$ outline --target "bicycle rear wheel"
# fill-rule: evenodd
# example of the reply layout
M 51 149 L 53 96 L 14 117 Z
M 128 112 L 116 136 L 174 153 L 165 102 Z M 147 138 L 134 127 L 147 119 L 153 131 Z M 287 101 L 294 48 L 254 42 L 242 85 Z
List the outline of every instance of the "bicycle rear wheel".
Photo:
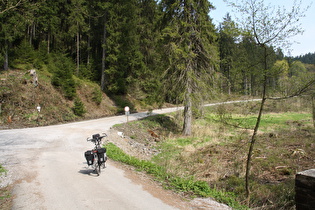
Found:
M 99 163 L 98 166 L 99 175 L 101 172 L 101 165 L 103 164 Z
M 99 162 L 97 154 L 94 156 L 94 168 L 95 172 L 99 177 L 100 173 L 100 169 Z

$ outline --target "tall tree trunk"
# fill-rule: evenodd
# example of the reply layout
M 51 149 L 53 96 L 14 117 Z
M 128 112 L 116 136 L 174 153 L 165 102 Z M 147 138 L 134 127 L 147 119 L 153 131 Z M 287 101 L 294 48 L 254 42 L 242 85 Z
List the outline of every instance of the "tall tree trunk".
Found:
M 248 90 L 248 79 L 246 75 L 244 77 L 244 91 L 245 95 L 249 95 Z
M 315 128 L 315 92 L 312 96 L 312 113 L 313 125 Z
M 185 98 L 184 116 L 183 134 L 184 135 L 188 136 L 191 135 L 191 131 L 192 117 L 192 100 L 191 95 L 192 91 L 190 86 L 189 85 L 191 84 L 188 84 L 187 91 Z
M 32 42 L 32 34 L 31 36 L 32 32 L 31 26 L 28 26 L 27 29 L 27 34 L 29 38 L 29 43 L 31 46 Z
M 9 63 L 8 58 L 8 44 L 6 40 L 5 41 L 5 45 L 4 49 L 5 47 L 4 51 L 5 49 L 4 55 L 5 53 L 4 58 L 5 56 L 4 60 L 4 63 L 3 68 L 5 71 L 8 70 Z
M 230 71 L 231 67 L 229 64 L 228 69 L 228 74 L 227 72 L 228 77 L 227 75 L 228 79 L 227 78 L 228 82 L 227 80 L 228 85 L 227 83 L 228 87 L 228 95 L 231 95 L 231 80 Z
M 90 63 L 90 51 L 91 43 L 90 45 L 91 40 L 90 42 L 91 37 L 90 39 L 90 33 L 88 33 L 87 42 L 87 65 L 91 64 Z M 89 20 L 89 29 L 91 26 L 90 21 L 90 17 Z
M 90 45 L 91 47 L 90 40 L 90 35 L 88 35 L 87 40 L 88 38 L 87 43 L 87 65 L 91 64 L 90 63 Z
M 51 53 L 50 52 L 50 32 L 48 32 L 47 37 L 47 54 Z
M 77 47 L 76 52 L 77 50 L 76 55 L 76 66 L 77 66 L 76 70 L 76 74 L 78 77 L 79 73 L 80 57 L 80 37 L 79 28 L 79 24 L 77 21 L 77 41 L 76 46 L 77 44 L 76 49 Z
M 106 84 L 105 77 L 105 70 L 106 66 L 105 62 L 106 56 L 105 43 L 106 45 L 106 16 L 105 18 L 103 32 L 102 50 L 102 64 L 101 73 L 102 71 L 101 76 L 101 90 L 104 91 L 105 89 L 105 82 Z

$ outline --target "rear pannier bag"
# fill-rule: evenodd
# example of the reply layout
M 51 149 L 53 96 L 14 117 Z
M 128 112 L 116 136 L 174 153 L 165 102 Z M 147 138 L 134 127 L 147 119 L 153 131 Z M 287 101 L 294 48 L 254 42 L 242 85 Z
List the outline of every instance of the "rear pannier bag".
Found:
M 85 152 L 85 157 L 87 161 L 88 166 L 89 165 L 92 165 L 94 161 L 94 156 L 92 151 L 90 150 L 89 150 Z
M 97 149 L 97 152 L 99 160 L 101 163 L 105 162 L 107 158 L 105 154 L 106 152 L 106 148 L 101 148 Z

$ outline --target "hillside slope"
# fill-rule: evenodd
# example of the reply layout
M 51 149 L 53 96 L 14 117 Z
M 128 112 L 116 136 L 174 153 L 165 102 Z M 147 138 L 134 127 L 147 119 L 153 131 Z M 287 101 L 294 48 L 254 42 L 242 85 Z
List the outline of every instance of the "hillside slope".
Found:
M 29 70 L 8 70 L 10 71 L 0 72 L 0 129 L 7 129 L 48 125 L 80 120 L 96 118 L 113 115 L 117 112 L 114 102 L 105 94 L 100 91 L 98 85 L 94 83 L 85 81 L 75 78 L 76 88 L 76 95 L 84 105 L 85 113 L 82 117 L 75 115 L 73 111 L 74 101 L 66 100 L 62 93 L 52 86 L 51 81 L 52 75 L 45 71 L 37 71 L 38 81 L 38 85 L 35 85 Z M 39 105 L 41 108 L 39 113 L 37 109 Z

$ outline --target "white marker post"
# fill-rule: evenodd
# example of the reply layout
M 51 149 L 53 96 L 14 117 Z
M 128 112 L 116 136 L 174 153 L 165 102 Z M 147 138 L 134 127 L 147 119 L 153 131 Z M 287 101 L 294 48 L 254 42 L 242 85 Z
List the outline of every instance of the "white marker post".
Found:
M 37 117 L 37 123 L 39 126 L 39 116 L 41 109 L 40 105 L 39 105 L 36 107 L 38 112 Z
M 127 118 L 127 122 L 128 122 L 128 118 L 130 111 L 129 113 L 130 109 L 127 105 L 124 109 L 125 110 L 125 114 Z

